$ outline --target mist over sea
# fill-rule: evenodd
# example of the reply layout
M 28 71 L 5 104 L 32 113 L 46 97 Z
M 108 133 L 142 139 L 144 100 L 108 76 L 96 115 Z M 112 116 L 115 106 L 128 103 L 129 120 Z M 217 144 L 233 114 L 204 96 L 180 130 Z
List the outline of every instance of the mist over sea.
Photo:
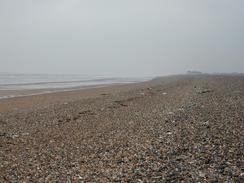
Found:
M 107 86 L 105 85 L 115 84 L 132 83 L 144 81 L 152 79 L 148 77 L 138 78 L 123 78 L 115 77 L 95 76 L 81 75 L 77 75 L 45 74 L 0 74 L 0 99 L 9 98 L 26 95 L 32 95 L 52 92 L 57 91 L 61 91 L 78 89 L 84 87 Z

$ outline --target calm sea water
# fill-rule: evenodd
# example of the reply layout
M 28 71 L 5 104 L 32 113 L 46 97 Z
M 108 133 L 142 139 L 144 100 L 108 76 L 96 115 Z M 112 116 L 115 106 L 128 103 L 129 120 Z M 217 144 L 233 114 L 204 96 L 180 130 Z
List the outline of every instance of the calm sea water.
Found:
M 52 92 L 56 90 L 54 89 L 60 90 L 64 90 L 73 89 L 79 87 L 84 87 L 98 85 L 120 84 L 127 83 L 131 83 L 145 81 L 152 78 L 121 78 L 97 76 L 75 75 L 54 75 L 48 74 L 50 75 L 38 74 L 0 74 L 0 99 L 14 97 L 23 95 L 23 91 L 34 91 L 32 92 L 28 92 L 28 95 L 36 94 L 35 90 L 42 90 L 42 93 Z

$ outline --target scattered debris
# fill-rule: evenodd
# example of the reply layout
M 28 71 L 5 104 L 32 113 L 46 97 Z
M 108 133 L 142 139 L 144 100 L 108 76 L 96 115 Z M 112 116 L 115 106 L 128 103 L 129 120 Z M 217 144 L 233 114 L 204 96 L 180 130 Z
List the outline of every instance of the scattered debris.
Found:
M 78 113 L 81 115 L 95 115 L 95 113 L 93 111 L 89 110 L 85 110 Z
M 203 94 L 213 92 L 213 90 L 209 89 L 204 89 L 202 90 L 198 90 L 196 91 L 198 95 L 199 94 Z
M 184 108 L 178 108 L 178 111 L 184 111 Z
M 6 137 L 7 135 L 8 134 L 4 132 L 0 132 L 0 137 Z
M 115 103 L 120 105 L 121 106 L 126 107 L 129 106 L 122 101 L 114 101 Z
M 104 96 L 108 96 L 110 94 L 106 93 L 103 93 L 100 95 Z

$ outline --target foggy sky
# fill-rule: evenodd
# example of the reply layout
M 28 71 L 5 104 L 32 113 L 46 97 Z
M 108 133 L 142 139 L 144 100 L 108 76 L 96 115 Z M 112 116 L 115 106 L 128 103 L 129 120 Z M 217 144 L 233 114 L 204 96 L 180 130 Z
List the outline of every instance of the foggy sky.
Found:
M 0 0 L 0 73 L 12 72 L 23 73 L 53 73 L 128 76 L 151 76 L 184 73 L 188 70 L 199 70 L 205 72 L 244 72 L 244 0 L 238 0 Z

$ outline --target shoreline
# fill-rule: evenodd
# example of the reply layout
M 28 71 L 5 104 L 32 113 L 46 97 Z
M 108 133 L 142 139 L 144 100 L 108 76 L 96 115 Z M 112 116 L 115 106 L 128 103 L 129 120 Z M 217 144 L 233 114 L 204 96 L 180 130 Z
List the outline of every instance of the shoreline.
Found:
M 49 105 L 57 104 L 77 100 L 89 98 L 93 98 L 101 96 L 118 92 L 123 92 L 135 89 L 139 87 L 143 87 L 149 83 L 151 83 L 154 79 L 146 81 L 129 83 L 116 83 L 99 85 L 95 85 L 71 88 L 53 89 L 28 90 L 21 90 L 22 94 L 18 96 L 11 97 L 5 98 L 0 98 L 0 112 L 7 112 L 19 110 L 27 110 L 33 107 L 37 107 L 39 108 L 44 106 Z M 3 92 L 9 92 L 8 90 Z M 16 91 L 10 91 L 14 93 Z M 21 91 L 17 91 L 18 93 Z
M 20 96 L 5 98 L 0 98 L 0 113 L 15 111 L 21 111 L 30 109 L 35 108 L 39 108 L 51 105 L 59 104 L 90 98 L 102 97 L 103 95 L 110 94 L 108 95 L 124 92 L 141 89 L 157 85 L 162 82 L 165 84 L 182 79 L 187 78 L 194 78 L 209 77 L 206 75 L 170 75 L 168 76 L 156 77 L 146 81 L 142 81 L 130 83 L 114 83 L 102 85 L 96 85 L 79 87 L 58 89 L 51 89 L 53 88 L 48 89 L 51 92 L 43 92 L 47 89 L 42 90 L 43 89 L 31 90 L 23 90 L 23 94 Z M 35 94 L 30 94 L 34 91 L 38 93 Z M 31 92 L 27 95 L 26 92 Z M 9 91 L 4 91 L 7 92 Z
M 66 88 L 54 88 L 36 89 L 29 89 L 11 90 L 0 90 L 0 101 L 3 100 L 4 100 L 22 97 L 26 97 L 39 95 L 55 93 L 63 92 L 76 91 L 86 89 L 93 89 L 97 88 L 113 86 L 130 84 L 139 83 L 141 82 L 134 82 L 132 83 L 114 83 L 108 84 L 94 85 L 82 86 Z
M 52 93 L 57 92 L 78 90 L 86 88 L 94 88 L 106 86 L 115 85 L 135 83 L 148 81 L 154 78 L 150 77 L 142 77 L 138 78 L 134 77 L 135 78 L 125 77 L 106 77 L 98 76 L 94 77 L 82 76 L 77 77 L 70 75 L 40 75 L 42 76 L 36 75 L 17 75 L 13 77 L 12 75 L 3 75 L 2 77 L 0 73 L 0 100 L 3 99 L 26 96 L 37 95 L 45 93 Z

